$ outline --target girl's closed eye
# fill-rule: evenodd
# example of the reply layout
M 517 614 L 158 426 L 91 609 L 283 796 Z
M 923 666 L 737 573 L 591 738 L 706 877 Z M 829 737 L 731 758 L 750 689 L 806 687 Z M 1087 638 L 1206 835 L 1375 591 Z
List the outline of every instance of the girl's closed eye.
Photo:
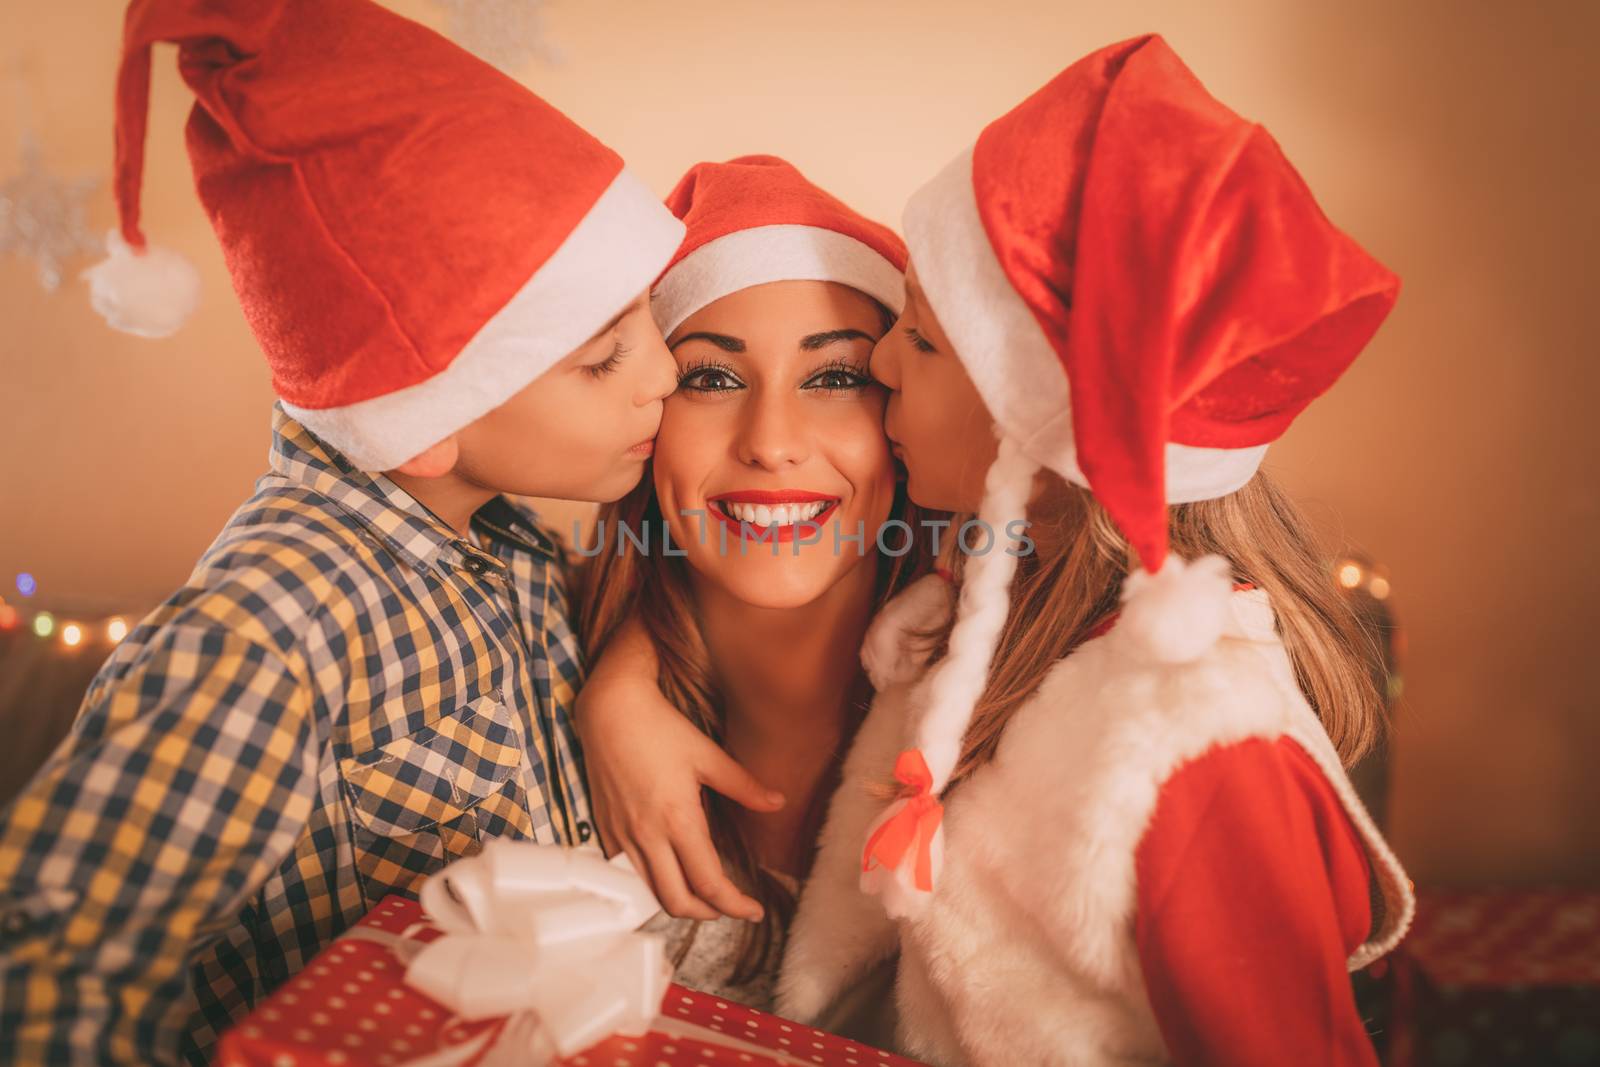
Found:
M 849 393 L 858 392 L 874 384 L 867 368 L 843 359 L 831 360 L 808 378 L 801 388 L 834 393 Z
M 904 334 L 917 350 L 924 353 L 932 353 L 937 351 L 936 347 L 930 342 L 913 326 L 903 327 Z
M 599 379 L 615 371 L 632 350 L 619 339 L 615 344 L 611 354 L 604 360 L 585 368 L 592 377 Z
M 678 390 L 683 392 L 707 394 L 724 393 L 743 388 L 744 384 L 729 364 L 713 359 L 704 359 L 692 362 L 681 371 L 678 378 Z

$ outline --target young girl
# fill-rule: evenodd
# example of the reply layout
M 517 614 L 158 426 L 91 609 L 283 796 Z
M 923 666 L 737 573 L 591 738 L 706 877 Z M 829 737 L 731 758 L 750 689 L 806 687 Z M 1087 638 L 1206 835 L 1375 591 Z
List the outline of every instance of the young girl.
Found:
M 868 622 L 880 603 L 928 568 L 903 528 L 878 537 L 889 520 L 918 524 L 904 498 L 882 428 L 884 393 L 868 376 L 869 352 L 901 308 L 905 248 L 894 234 L 852 212 L 779 159 L 749 157 L 693 167 L 667 201 L 689 227 L 686 241 L 654 290 L 652 308 L 678 363 L 678 389 L 666 405 L 649 479 L 602 513 L 583 613 L 585 647 L 597 656 L 630 615 L 642 624 L 663 690 L 683 717 L 789 798 L 788 805 L 747 810 L 716 800 L 708 807 L 716 852 L 705 865 L 732 869 L 738 889 L 752 898 L 734 918 L 664 923 L 681 983 L 761 1007 L 769 1007 L 784 935 L 840 760 L 871 696 L 857 653 Z M 677 894 L 674 860 L 652 844 L 627 844 L 636 867 L 654 878 L 663 897 Z
M 867 639 L 867 662 L 880 691 L 847 761 L 792 933 L 780 983 L 779 1012 L 813 1020 L 870 964 L 899 952 L 896 996 L 903 1049 L 934 1064 L 1198 1064 L 1375 1063 L 1346 975 L 1394 947 L 1413 908 L 1404 875 L 1342 773 L 1380 728 L 1360 642 L 1294 509 L 1257 469 L 1267 444 L 1351 362 L 1393 305 L 1397 280 L 1329 224 L 1268 134 L 1215 102 L 1160 38 L 1144 37 L 1092 53 L 1000 120 L 910 203 L 905 222 L 913 257 L 905 316 L 875 352 L 873 370 L 893 391 L 885 420 L 918 503 L 978 512 L 1000 543 L 962 558 L 955 624 L 927 625 L 939 578 L 924 579 L 882 611 Z M 1035 551 L 1019 561 L 1000 551 L 1007 522 L 1026 512 Z
M 1387 952 L 1401 937 L 1413 906 L 1405 877 L 1342 772 L 1379 728 L 1360 643 L 1292 506 L 1257 469 L 1265 448 L 1357 355 L 1394 303 L 1397 280 L 1329 224 L 1268 134 L 1216 103 L 1159 37 L 1109 46 L 1079 62 L 999 121 L 908 205 L 914 281 L 904 317 L 874 354 L 874 371 L 893 391 L 886 426 L 906 462 L 915 500 L 978 512 L 996 531 L 1026 508 L 1038 551 L 1019 563 L 1000 552 L 966 557 L 956 621 L 936 636 L 944 658 L 922 676 L 914 633 L 874 672 L 889 679 L 849 760 L 785 964 L 780 1010 L 813 1018 L 855 970 L 898 944 L 901 1041 L 910 1053 L 939 1064 L 1270 1064 L 1375 1062 L 1345 975 Z M 981 487 L 948 460 L 986 445 L 994 459 Z M 892 768 L 902 795 L 887 806 L 865 788 Z M 897 626 L 893 605 L 874 627 Z

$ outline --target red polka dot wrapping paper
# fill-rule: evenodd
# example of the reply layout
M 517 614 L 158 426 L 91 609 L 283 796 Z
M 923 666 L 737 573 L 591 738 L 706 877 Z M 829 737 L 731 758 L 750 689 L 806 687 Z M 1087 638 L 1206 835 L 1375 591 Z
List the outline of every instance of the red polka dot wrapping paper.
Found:
M 506 1020 L 459 1021 L 434 1001 L 403 983 L 404 967 L 385 944 L 355 936 L 343 936 L 223 1036 L 215 1063 L 221 1067 L 400 1067 L 417 1062 L 474 1065 L 505 1062 L 506 1048 L 495 1046 Z M 615 1036 L 559 1063 L 563 1067 L 919 1067 L 913 1061 L 708 995 L 672 985 L 652 1032 L 638 1037 Z M 417 902 L 391 895 L 360 921 L 358 927 L 427 941 L 441 935 L 431 927 L 413 928 L 424 920 Z M 461 1058 L 437 1058 L 451 1048 L 462 1050 Z
M 1432 891 L 1420 894 L 1416 918 L 1399 951 L 1435 984 L 1465 989 L 1550 986 L 1600 986 L 1600 891 L 1566 891 Z
M 1600 892 L 1572 890 L 1473 890 L 1421 892 L 1413 927 L 1392 958 L 1392 1007 L 1385 1062 L 1390 1067 L 1559 1067 L 1600 1066 Z

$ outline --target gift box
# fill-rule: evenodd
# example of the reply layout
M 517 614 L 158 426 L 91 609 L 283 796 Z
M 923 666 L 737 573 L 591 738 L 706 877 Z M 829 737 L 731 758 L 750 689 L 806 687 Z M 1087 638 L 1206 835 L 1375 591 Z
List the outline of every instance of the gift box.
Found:
M 494 1067 L 534 1062 L 526 1050 L 536 1021 L 524 1015 L 467 1021 L 404 982 L 404 966 L 393 949 L 399 941 L 432 942 L 444 933 L 427 922 L 417 901 L 391 895 L 222 1038 L 216 1063 L 224 1067 Z M 562 1067 L 915 1067 L 912 1061 L 706 994 L 672 984 L 648 1033 L 610 1036 L 578 1054 L 554 1061 Z
M 1393 958 L 1394 1002 L 1388 1061 L 1391 1067 L 1571 1067 L 1600 1064 L 1600 894 L 1592 891 L 1465 891 L 1420 893 L 1414 925 Z

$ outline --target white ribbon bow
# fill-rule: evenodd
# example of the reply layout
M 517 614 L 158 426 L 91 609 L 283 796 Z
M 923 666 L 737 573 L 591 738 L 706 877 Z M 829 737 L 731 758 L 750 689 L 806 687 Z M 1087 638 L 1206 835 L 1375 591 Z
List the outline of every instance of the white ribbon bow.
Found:
M 530 1054 L 570 1056 L 614 1034 L 644 1035 L 658 1014 L 672 975 L 661 937 L 635 932 L 660 909 L 647 886 L 624 858 L 608 864 L 597 852 L 495 839 L 477 856 L 455 862 L 425 880 L 419 897 L 424 911 L 446 934 L 422 947 L 408 963 L 404 981 L 467 1020 L 514 1015 L 504 1035 L 522 1034 L 519 1063 L 528 1063 Z

